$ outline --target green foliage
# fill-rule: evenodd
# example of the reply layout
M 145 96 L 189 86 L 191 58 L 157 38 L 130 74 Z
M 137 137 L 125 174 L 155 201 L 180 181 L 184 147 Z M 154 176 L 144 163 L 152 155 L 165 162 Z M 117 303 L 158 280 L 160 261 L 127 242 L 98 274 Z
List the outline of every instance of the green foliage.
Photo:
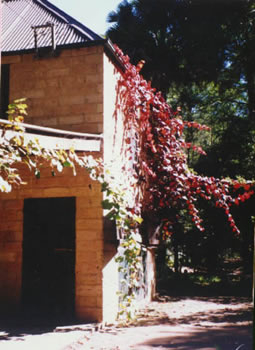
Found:
M 139 287 L 139 283 L 143 270 L 141 253 L 142 247 L 139 233 L 137 227 L 143 222 L 142 218 L 135 214 L 131 208 L 129 208 L 125 190 L 123 190 L 121 185 L 114 189 L 113 184 L 113 178 L 110 172 L 106 170 L 104 174 L 98 174 L 97 179 L 101 184 L 101 190 L 105 193 L 106 197 L 102 202 L 102 206 L 107 212 L 105 215 L 107 218 L 116 222 L 117 229 L 122 238 L 120 243 L 118 255 L 115 260 L 119 265 L 119 271 L 123 277 L 121 281 L 121 287 L 118 293 L 119 297 L 119 308 L 120 308 L 118 316 L 120 320 L 127 322 L 134 318 L 135 312 L 135 306 L 134 302 L 135 298 L 135 290 Z
M 116 262 L 119 263 L 119 271 L 123 277 L 121 281 L 121 286 L 119 294 L 120 300 L 119 307 L 120 305 L 119 316 L 118 314 L 120 320 L 129 321 L 134 318 L 135 314 L 135 307 L 134 303 L 135 297 L 135 291 L 139 289 L 139 285 L 141 277 L 143 270 L 141 252 L 141 243 L 138 242 L 135 232 L 130 231 L 125 237 L 121 244 L 119 248 L 119 253 L 116 259 Z
M 1 125 L 0 136 L 1 143 L 0 148 L 0 192 L 10 192 L 13 185 L 21 185 L 25 184 L 16 166 L 18 164 L 24 164 L 32 171 L 34 171 L 35 175 L 39 180 L 40 176 L 40 170 L 43 165 L 43 162 L 48 162 L 52 169 L 52 173 L 55 173 L 55 168 L 60 173 L 64 167 L 71 167 L 75 175 L 75 163 L 79 163 L 78 157 L 73 150 L 66 151 L 62 150 L 47 149 L 42 147 L 37 138 L 31 139 L 28 141 L 25 140 L 25 130 L 22 124 L 24 117 L 27 113 L 26 111 L 27 105 L 24 103 L 25 99 L 20 99 L 11 104 L 10 103 L 8 111 L 9 119 L 9 124 L 5 124 Z

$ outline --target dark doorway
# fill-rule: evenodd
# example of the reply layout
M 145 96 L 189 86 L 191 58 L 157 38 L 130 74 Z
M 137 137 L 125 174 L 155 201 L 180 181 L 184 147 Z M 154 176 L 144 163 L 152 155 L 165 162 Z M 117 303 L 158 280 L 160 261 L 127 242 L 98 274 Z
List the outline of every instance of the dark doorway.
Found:
M 23 309 L 28 316 L 53 318 L 72 317 L 74 314 L 75 290 L 75 198 L 69 198 L 26 199 L 24 202 L 24 224 L 23 247 L 22 303 Z

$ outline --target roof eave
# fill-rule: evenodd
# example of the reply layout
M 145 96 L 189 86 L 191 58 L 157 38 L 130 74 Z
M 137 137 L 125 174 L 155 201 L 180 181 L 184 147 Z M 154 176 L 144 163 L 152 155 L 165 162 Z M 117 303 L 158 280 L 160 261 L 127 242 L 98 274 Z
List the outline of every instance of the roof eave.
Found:
M 125 71 L 125 66 L 121 60 L 117 55 L 113 45 L 111 41 L 108 39 L 103 39 L 103 38 L 99 40 L 90 41 L 83 43 L 76 43 L 72 44 L 58 45 L 56 49 L 56 53 L 60 50 L 82 48 L 96 46 L 103 46 L 106 53 L 113 61 L 122 71 Z M 35 49 L 34 48 L 32 49 L 17 50 L 11 51 L 2 51 L 2 56 L 10 56 L 28 54 L 35 53 Z M 50 47 L 45 47 L 41 49 L 44 50 L 49 50 L 52 48 Z
M 106 54 L 108 54 L 111 59 L 112 59 L 114 63 L 118 65 L 120 69 L 124 72 L 125 70 L 126 69 L 124 64 L 116 53 L 115 49 L 112 42 L 108 39 L 105 39 L 104 46 Z
M 105 43 L 105 39 L 99 39 L 101 40 L 97 40 L 80 43 L 75 43 L 62 45 L 58 45 L 56 49 L 56 51 L 66 49 L 70 49 L 86 47 L 97 46 L 102 45 L 102 47 Z M 9 51 L 3 51 L 1 52 L 2 56 L 17 55 L 28 54 L 35 53 L 35 48 L 31 48 L 33 49 L 28 49 Z M 42 50 L 49 50 L 52 48 L 49 46 L 39 49 Z

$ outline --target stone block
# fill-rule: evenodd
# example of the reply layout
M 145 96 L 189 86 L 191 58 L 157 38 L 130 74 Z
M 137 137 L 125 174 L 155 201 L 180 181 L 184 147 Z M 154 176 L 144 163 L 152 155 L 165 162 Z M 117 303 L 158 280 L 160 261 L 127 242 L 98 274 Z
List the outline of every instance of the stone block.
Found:
M 61 188 L 66 187 L 70 189 L 71 192 L 72 188 L 78 184 L 81 184 L 85 182 L 82 178 L 74 176 L 71 172 L 70 177 L 63 176 L 63 174 L 58 172 L 55 168 L 56 175 L 52 177 L 50 172 L 48 173 L 49 177 L 42 177 L 39 179 L 34 178 L 31 184 L 41 189 L 52 189 L 60 187 Z
M 81 124 L 83 122 L 84 118 L 85 117 L 81 114 L 79 115 L 75 115 L 59 117 L 58 119 L 60 124 Z
M 101 322 L 102 320 L 102 310 L 101 308 L 91 307 L 85 307 L 77 305 L 76 309 L 75 310 L 76 315 L 79 320 L 85 322 Z
M 24 95 L 30 98 L 45 98 L 46 94 L 45 95 L 45 90 L 43 89 L 35 89 L 31 90 L 26 90 L 24 91 Z M 44 103 L 45 105 L 45 100 Z
M 3 201 L 3 208 L 6 210 L 23 210 L 23 200 L 18 200 L 15 199 L 11 200 L 7 200 Z
M 58 102 L 62 104 L 63 105 L 83 105 L 85 101 L 85 97 L 82 95 L 77 95 L 75 96 L 69 96 L 68 98 L 64 99 L 62 97 L 58 97 Z
M 33 54 L 25 54 L 21 56 L 22 63 L 23 62 L 34 62 L 35 60 L 35 55 Z
M 72 196 L 72 189 L 70 188 L 64 187 L 61 187 L 57 188 L 47 188 L 43 190 L 44 196 L 45 197 L 68 197 Z
M 103 117 L 102 113 L 92 113 L 88 114 L 85 114 L 84 119 L 85 122 L 88 123 L 98 123 L 102 124 L 103 122 Z
M 44 111 L 44 116 L 36 119 L 36 125 L 50 127 L 56 127 L 58 124 L 57 119 L 58 118 L 54 117 L 53 118 L 49 116 L 45 116 L 45 112 Z M 51 113 L 48 114 L 51 115 Z
M 77 244 L 76 247 L 76 263 L 82 263 L 87 265 L 87 267 L 90 266 L 92 266 L 97 269 L 103 264 L 103 252 L 99 252 L 94 250 L 90 250 L 86 249 L 87 250 L 82 250 L 79 248 L 79 244 Z M 93 246 L 94 244 L 92 241 L 91 245 Z
M 94 231 L 92 227 L 91 230 L 76 230 L 76 239 L 79 244 L 82 242 L 85 242 L 86 244 L 90 244 L 90 241 L 94 241 L 98 239 L 102 236 L 102 233 L 99 231 L 95 230 Z M 76 215 L 78 215 L 77 212 Z
M 12 209 L 14 210 L 9 209 L 11 210 L 4 211 L 0 211 L 0 222 L 5 220 L 16 221 L 22 221 L 23 219 L 23 212 L 20 210 Z
M 89 296 L 84 296 L 76 295 L 76 302 L 80 307 L 85 308 L 87 307 L 92 308 L 94 307 L 95 309 L 97 306 L 97 297 L 95 295 Z
M 101 291 L 101 285 L 89 285 L 87 284 L 87 280 L 84 280 L 85 285 L 81 285 L 77 287 L 76 288 L 76 294 L 78 298 L 81 297 L 93 297 L 93 300 L 95 297 L 95 305 L 97 305 L 96 300 L 98 296 L 98 294 L 102 294 Z
M 47 71 L 46 76 L 46 77 L 52 79 L 50 78 L 54 78 L 64 76 L 68 76 L 70 73 L 70 68 L 68 67 L 64 68 L 61 68 L 51 69 Z
M 48 79 L 47 82 L 47 87 L 51 87 L 56 88 L 60 86 L 60 81 L 56 78 L 52 78 L 54 79 Z
M 102 238 L 103 240 L 102 234 L 100 238 L 99 236 L 96 240 L 92 242 L 92 240 L 81 240 L 76 239 L 79 251 L 78 249 L 78 253 L 79 252 L 82 254 L 87 253 L 90 255 L 97 256 L 101 257 L 103 253 L 103 243 Z
M 72 56 L 86 55 L 99 54 L 103 54 L 104 50 L 103 45 L 101 46 L 92 46 L 84 48 L 73 49 L 72 52 Z
M 76 228 L 79 230 L 83 230 L 87 231 L 93 228 L 93 230 L 101 230 L 103 226 L 103 224 L 102 219 L 79 219 L 79 217 L 76 221 Z
M 100 282 L 100 280 L 97 274 L 93 273 L 89 273 L 89 275 L 87 271 L 81 271 L 81 270 L 76 272 L 76 281 L 79 282 L 83 281 L 86 285 L 91 285 L 93 286 L 99 283 L 97 282 Z
M 60 57 L 71 57 L 72 55 L 72 50 L 67 48 L 68 49 L 61 50 L 60 55 Z
M 97 264 L 89 265 L 89 268 L 85 265 L 76 259 L 77 260 L 76 265 L 76 269 L 75 267 L 76 274 L 78 273 L 83 274 L 85 275 L 89 273 L 94 275 L 97 276 L 99 276 L 100 272 L 100 266 L 102 265 Z M 84 279 L 78 279 L 78 276 L 76 279 L 76 284 L 77 286 L 80 284 L 84 284 Z M 102 280 L 98 278 L 98 283 L 102 282 L 100 281 Z
M 22 243 L 20 242 L 5 242 L 3 247 L 4 251 L 9 252 L 22 252 Z
M 2 63 L 2 64 L 6 64 L 19 63 L 21 62 L 21 57 L 20 55 L 17 55 L 13 56 L 3 56 L 1 57 Z
M 89 83 L 98 84 L 102 84 L 103 82 L 103 75 L 101 74 L 87 74 L 86 77 L 86 84 Z
M 97 306 L 98 308 L 102 308 L 103 304 L 103 299 L 102 294 L 101 296 L 97 296 Z
M 82 217 L 88 219 L 101 219 L 103 215 L 103 211 L 101 207 L 96 207 L 92 208 L 86 207 L 88 208 L 82 208 L 82 209 L 78 207 L 76 210 L 76 212 L 77 216 Z
M 102 95 L 101 95 L 97 93 L 91 93 L 87 95 L 86 98 L 86 103 L 90 103 L 88 104 L 93 103 L 94 105 L 94 103 L 98 104 L 102 103 Z
M 22 228 L 22 221 L 18 222 L 14 221 L 10 221 L 6 220 L 0 223 L 0 231 L 20 231 Z
M 104 104 L 101 103 L 97 104 L 97 113 L 103 113 L 103 105 Z
M 101 208 L 102 194 L 103 193 L 98 192 L 98 196 L 91 196 L 88 192 L 88 196 L 83 196 L 81 195 L 76 198 L 76 206 L 77 210 L 82 211 L 87 208 Z
M 73 125 L 67 124 L 59 126 L 58 127 L 58 128 L 71 130 L 75 132 L 79 132 L 97 134 L 101 134 L 103 131 L 103 126 L 96 123 L 82 123 L 80 124 L 71 124 Z
M 0 263 L 5 262 L 11 262 L 15 263 L 17 260 L 17 254 L 14 252 L 4 252 L 0 251 Z
M 22 230 L 18 231 L 13 231 L 9 230 L 3 231 L 1 229 L 1 224 L 0 226 L 0 242 L 21 242 L 23 239 L 23 234 Z

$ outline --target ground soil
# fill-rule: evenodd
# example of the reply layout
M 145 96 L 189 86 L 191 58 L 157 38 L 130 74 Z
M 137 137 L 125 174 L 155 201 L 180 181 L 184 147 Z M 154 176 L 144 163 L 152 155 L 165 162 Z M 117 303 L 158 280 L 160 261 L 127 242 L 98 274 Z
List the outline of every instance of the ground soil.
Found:
M 246 297 L 234 297 L 162 297 L 148 305 L 139 312 L 137 320 L 127 327 L 120 327 L 116 324 L 103 326 L 93 324 L 53 325 L 45 327 L 33 325 L 26 327 L 2 326 L 0 330 L 0 350 L 84 350 L 88 349 L 107 350 L 122 350 L 133 349 L 137 350 L 160 349 L 199 350 L 253 350 L 252 341 L 252 326 L 253 306 L 251 300 Z

